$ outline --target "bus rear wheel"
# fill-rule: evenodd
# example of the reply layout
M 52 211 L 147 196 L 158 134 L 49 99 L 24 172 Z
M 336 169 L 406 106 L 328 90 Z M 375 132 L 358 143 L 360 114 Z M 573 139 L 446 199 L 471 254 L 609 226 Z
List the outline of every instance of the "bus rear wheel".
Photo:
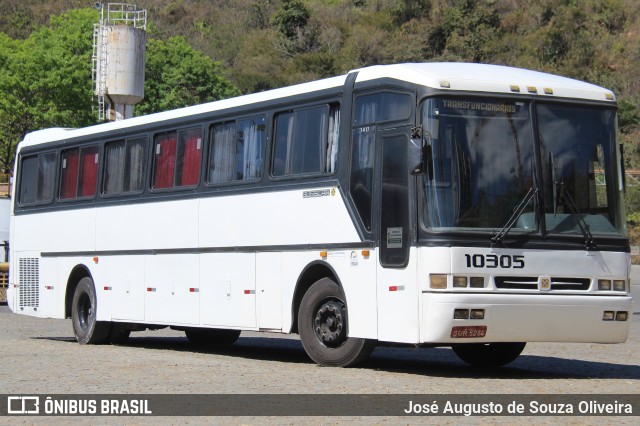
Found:
M 465 362 L 475 367 L 499 367 L 508 364 L 516 359 L 522 352 L 527 343 L 519 343 L 502 342 L 498 343 L 486 343 L 456 344 L 451 346 L 456 355 Z
M 89 277 L 84 277 L 78 283 L 73 295 L 71 311 L 73 329 L 77 340 L 81 344 L 98 344 L 105 343 L 108 339 L 111 328 L 111 322 L 96 321 L 97 305 L 97 298 L 93 280 Z
M 200 346 L 231 345 L 236 342 L 242 332 L 239 330 L 219 329 L 201 328 L 187 328 L 185 331 L 186 336 L 190 343 Z
M 306 352 L 313 361 L 321 365 L 345 367 L 354 365 L 368 357 L 375 346 L 375 342 L 367 339 L 348 337 L 347 328 L 347 309 L 343 291 L 334 281 L 328 278 L 323 278 L 314 283 L 305 294 L 301 302 L 298 314 L 298 325 L 301 341 Z

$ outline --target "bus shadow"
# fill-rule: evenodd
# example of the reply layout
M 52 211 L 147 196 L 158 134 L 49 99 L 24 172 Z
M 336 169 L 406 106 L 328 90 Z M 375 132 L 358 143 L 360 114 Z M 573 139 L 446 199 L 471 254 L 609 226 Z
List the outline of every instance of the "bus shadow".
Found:
M 369 359 L 361 367 L 396 373 L 423 375 L 432 377 L 455 378 L 473 378 L 518 380 L 541 379 L 640 379 L 640 366 L 633 364 L 616 364 L 604 362 L 580 360 L 548 356 L 528 355 L 524 354 L 506 366 L 498 368 L 478 368 L 472 367 L 459 360 L 453 351 L 449 348 L 421 349 L 391 348 L 377 348 Z
M 214 354 L 249 359 L 301 363 L 311 363 L 304 350 L 299 340 L 292 339 L 272 338 L 240 337 L 237 342 L 232 345 L 195 345 L 189 342 L 186 337 L 172 337 L 138 336 L 132 335 L 126 343 L 118 346 L 124 346 L 158 350 L 171 350 L 181 352 L 188 352 L 208 354 Z
M 407 348 L 378 346 L 366 361 L 354 368 L 375 370 L 395 373 L 448 378 L 481 378 L 521 380 L 536 379 L 640 379 L 640 366 L 632 364 L 619 364 L 535 355 L 522 355 L 509 365 L 499 368 L 473 368 L 460 361 L 450 348 Z M 293 363 L 302 363 L 313 364 L 306 354 L 299 340 L 280 338 L 240 337 L 235 344 L 226 346 L 197 346 L 192 344 L 184 337 L 138 336 L 132 335 L 128 342 L 119 346 L 131 347 L 152 350 L 164 350 L 221 355 L 249 359 Z M 38 339 L 66 342 L 77 344 L 73 337 L 34 337 Z

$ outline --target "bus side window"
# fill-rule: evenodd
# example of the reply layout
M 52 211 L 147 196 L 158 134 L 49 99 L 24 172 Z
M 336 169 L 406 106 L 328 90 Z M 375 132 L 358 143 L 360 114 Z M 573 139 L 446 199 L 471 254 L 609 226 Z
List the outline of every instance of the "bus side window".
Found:
M 333 173 L 336 169 L 339 137 L 339 105 L 322 105 L 317 107 L 303 108 L 278 114 L 275 119 L 273 158 L 271 169 L 271 174 L 276 177 L 306 174 Z
M 235 134 L 235 122 L 230 122 L 213 126 L 211 132 L 211 137 L 209 156 L 208 177 L 207 182 L 214 184 L 229 182 L 232 180 L 233 168 L 233 158 Z
M 259 117 L 255 118 L 237 121 L 236 155 L 235 180 L 247 180 L 258 179 L 262 177 L 263 162 L 265 138 L 265 121 L 264 117 Z
M 367 124 L 406 120 L 411 116 L 413 100 L 411 96 L 405 93 L 387 92 L 382 92 L 358 96 L 355 102 L 355 109 L 353 126 L 362 126 Z
M 351 195 L 361 219 L 367 230 L 371 230 L 372 189 L 373 183 L 373 170 L 375 158 L 375 149 L 376 129 L 374 125 L 365 127 L 355 128 L 353 133 L 351 174 L 350 187 Z
M 202 131 L 199 127 L 195 129 L 190 129 L 179 132 L 179 140 L 177 161 L 176 170 L 176 186 L 192 186 L 197 185 L 199 181 L 202 145 Z
M 173 182 L 175 167 L 176 154 L 177 136 L 177 132 L 172 132 L 156 136 L 154 147 L 154 155 L 153 183 L 152 188 L 157 189 L 169 188 L 173 186 Z
M 77 193 L 79 197 L 91 197 L 95 196 L 96 192 L 97 181 L 99 161 L 99 146 L 91 146 L 93 147 L 81 148 L 80 168 L 79 172 L 80 176 L 78 184 L 78 191 Z
M 274 151 L 273 157 L 272 172 L 272 176 L 283 176 L 287 174 L 287 170 L 291 168 L 287 163 L 289 160 L 290 147 L 293 142 L 293 132 L 294 114 L 290 112 L 280 114 L 276 117 L 275 124 Z
M 32 156 L 23 158 L 21 164 L 20 178 L 19 195 L 19 201 L 21 205 L 28 205 L 35 204 L 36 200 L 38 169 L 38 156 Z
M 96 189 L 98 169 L 98 161 L 99 149 L 97 145 L 94 146 L 71 149 L 62 152 L 61 159 L 61 166 L 60 199 L 72 199 L 80 197 L 93 197 L 96 193 Z
M 202 145 L 202 128 L 193 128 L 184 130 L 165 133 L 156 136 L 154 147 L 153 182 L 152 189 L 161 189 L 184 186 L 195 186 L 199 182 Z
M 265 118 L 261 116 L 213 125 L 211 133 L 211 147 L 209 153 L 208 176 L 207 183 L 218 184 L 239 181 L 257 180 L 261 178 L 264 160 L 264 149 L 266 137 L 265 126 Z
M 144 188 L 146 173 L 146 162 L 147 138 L 139 138 L 123 141 L 117 141 L 109 143 L 105 145 L 105 165 L 103 195 L 112 195 L 143 192 Z
M 56 163 L 56 154 L 53 152 L 23 158 L 21 164 L 19 194 L 19 203 L 22 205 L 35 205 L 52 203 L 55 189 Z
M 61 157 L 61 186 L 59 195 L 61 199 L 68 199 L 75 198 L 77 194 L 78 175 L 79 163 L 79 148 L 63 151 Z

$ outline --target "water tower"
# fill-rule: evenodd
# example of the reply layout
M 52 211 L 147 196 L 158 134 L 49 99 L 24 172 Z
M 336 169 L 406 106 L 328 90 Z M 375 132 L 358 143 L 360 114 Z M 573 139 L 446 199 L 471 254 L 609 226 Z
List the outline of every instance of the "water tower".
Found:
M 113 121 L 126 119 L 133 117 L 133 106 L 141 101 L 144 97 L 144 81 L 146 38 L 146 10 L 138 9 L 136 5 L 121 3 L 96 3 L 96 7 L 101 10 L 100 24 L 94 24 L 92 67 L 92 74 L 95 85 L 95 93 L 98 99 L 98 118 Z

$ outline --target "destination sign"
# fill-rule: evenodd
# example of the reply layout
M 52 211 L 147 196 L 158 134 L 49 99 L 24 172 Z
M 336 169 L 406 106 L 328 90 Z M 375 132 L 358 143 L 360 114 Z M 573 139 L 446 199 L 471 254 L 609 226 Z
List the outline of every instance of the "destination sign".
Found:
M 442 99 L 442 105 L 444 108 L 483 111 L 494 112 L 511 113 L 515 113 L 517 109 L 515 104 L 485 102 L 465 100 L 458 100 Z

